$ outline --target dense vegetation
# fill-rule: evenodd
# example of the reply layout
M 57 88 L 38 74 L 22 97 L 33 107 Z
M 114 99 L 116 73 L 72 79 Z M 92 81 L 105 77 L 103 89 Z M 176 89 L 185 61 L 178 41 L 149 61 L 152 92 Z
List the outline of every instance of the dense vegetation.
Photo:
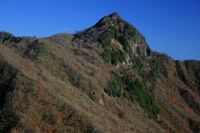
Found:
M 111 63 L 112 65 L 116 65 L 119 63 L 126 62 L 126 59 L 127 55 L 129 56 L 132 63 L 132 66 L 140 72 L 144 71 L 143 70 L 143 64 L 141 60 L 145 60 L 141 57 L 135 56 L 135 54 L 131 46 L 131 40 L 133 41 L 137 40 L 141 41 L 145 41 L 145 40 L 135 28 L 129 25 L 128 24 L 126 28 L 123 32 L 113 27 L 108 28 L 108 29 L 101 34 L 98 38 L 98 42 L 101 43 L 102 48 L 103 48 L 101 56 L 106 63 Z M 122 45 L 122 49 L 116 48 L 112 45 L 112 41 L 115 40 L 116 40 Z M 139 48 L 136 48 L 139 50 L 135 51 L 140 55 L 141 55 Z M 148 54 L 150 54 L 150 49 L 148 46 L 147 49 Z
M 102 45 L 103 50 L 102 55 L 101 55 L 104 60 L 106 63 L 110 63 L 114 65 L 115 65 L 120 62 L 122 63 L 125 59 L 125 54 L 122 50 L 114 48 L 113 47 L 112 45 L 111 47 L 111 42 L 113 39 L 118 37 L 118 33 L 116 29 L 112 28 L 111 29 L 103 33 L 98 39 L 98 40 Z
M 115 97 L 115 96 L 120 97 L 122 95 L 123 85 L 125 83 L 123 83 L 121 75 L 118 73 L 113 72 L 112 75 L 111 80 L 108 85 L 105 89 L 105 92 L 109 94 L 108 95 Z
M 112 74 L 111 81 L 107 84 L 109 85 L 105 88 L 105 92 L 109 94 L 108 95 L 115 97 L 118 96 L 116 97 L 124 96 L 131 100 L 137 100 L 141 107 L 147 112 L 149 117 L 152 118 L 156 118 L 156 117 L 159 112 L 159 110 L 155 103 L 155 100 L 153 92 L 148 89 L 145 84 L 145 83 L 138 80 L 133 80 L 133 79 L 129 74 L 125 73 L 121 73 L 121 74 L 114 72 Z M 126 95 L 127 93 L 128 91 L 130 95 Z

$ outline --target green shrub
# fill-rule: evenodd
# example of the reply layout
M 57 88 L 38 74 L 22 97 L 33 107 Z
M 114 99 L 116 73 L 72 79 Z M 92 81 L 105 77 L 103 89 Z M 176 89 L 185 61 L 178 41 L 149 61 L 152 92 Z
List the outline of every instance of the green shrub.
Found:
M 103 48 L 106 48 L 110 46 L 111 44 L 112 39 L 114 38 L 114 34 L 113 31 L 109 30 L 100 35 L 100 38 L 99 36 L 98 40 L 102 45 Z
M 145 85 L 143 85 L 139 83 L 138 84 L 136 83 L 134 96 L 135 96 L 139 103 L 142 108 L 146 110 L 150 118 L 156 118 L 156 117 L 159 112 L 159 111 L 155 104 L 154 100 L 154 96 L 152 92 L 148 91 L 147 90 L 144 86 Z
M 121 34 L 118 29 L 117 29 L 114 27 L 110 27 L 110 31 L 111 30 L 113 34 L 115 39 L 118 39 Z
M 130 57 L 133 64 L 134 69 L 136 69 L 141 75 L 142 71 L 143 73 L 144 63 L 141 61 L 144 60 L 144 58 L 138 57 L 132 54 L 131 53 Z
M 111 64 L 115 65 L 119 62 L 123 62 L 125 59 L 124 53 L 120 50 L 116 50 L 118 51 L 113 51 L 111 55 Z
M 113 50 L 107 49 L 106 48 L 102 54 L 102 56 L 103 60 L 107 63 L 110 63 L 114 65 L 115 65 L 119 62 L 123 62 L 125 60 L 125 56 L 123 52 L 120 50 L 115 50 L 111 49 Z
M 110 45 L 113 38 L 117 39 L 120 35 L 119 31 L 115 28 L 113 27 L 108 30 L 104 32 L 99 36 L 98 41 L 100 43 L 101 43 L 103 48 L 108 48 Z
M 129 30 L 127 28 L 127 33 L 125 34 L 119 31 L 115 28 L 113 27 L 101 34 L 99 38 L 98 39 L 99 43 L 101 43 L 103 50 L 102 54 L 101 55 L 103 59 L 106 63 L 110 63 L 114 65 L 115 65 L 119 62 L 123 62 L 125 59 L 125 57 L 124 52 L 120 51 L 122 50 L 117 50 L 113 48 L 112 49 L 111 42 L 113 38 L 114 38 L 118 40 L 123 46 L 123 48 L 125 52 L 129 54 L 130 58 L 131 57 L 133 56 L 133 52 L 131 47 L 130 46 L 130 35 L 133 35 L 135 31 L 133 28 Z
M 114 97 L 117 96 L 118 97 L 122 95 L 123 83 L 121 79 L 121 75 L 117 73 L 114 73 L 113 71 L 112 75 L 111 80 L 108 84 L 109 85 L 105 88 L 105 92 L 109 95 Z
M 152 92 L 146 88 L 146 87 L 145 83 L 141 83 L 141 82 L 137 80 L 133 81 L 133 79 L 126 73 L 124 73 L 123 76 L 123 81 L 125 82 L 127 90 L 130 91 L 132 97 L 130 98 L 133 98 L 137 100 L 142 108 L 147 112 L 150 118 L 156 118 L 156 116 L 159 112 L 159 111 L 156 105 L 155 104 L 154 96 Z
M 114 65 L 115 65 L 119 62 L 123 62 L 125 59 L 125 53 L 128 54 L 132 61 L 134 66 L 137 70 L 141 71 L 141 68 L 143 68 L 143 63 L 140 61 L 141 59 L 137 57 L 135 57 L 132 49 L 130 45 L 130 40 L 135 38 L 136 36 L 140 36 L 140 34 L 133 26 L 129 25 L 124 29 L 126 30 L 122 31 L 121 31 L 113 27 L 106 31 L 101 34 L 98 39 L 98 42 L 101 43 L 103 50 L 102 54 L 101 55 L 103 59 L 106 63 L 110 63 Z M 119 49 L 117 50 L 112 47 L 111 44 L 112 39 L 116 39 L 117 40 L 122 44 L 124 52 L 123 52 L 120 50 Z M 146 50 L 149 52 L 151 51 Z
M 127 25 L 127 28 L 125 30 L 125 35 L 128 36 L 132 37 L 132 38 L 137 34 L 137 30 L 132 26 L 131 25 Z
M 122 35 L 118 38 L 119 42 L 123 45 L 123 48 L 126 53 L 130 53 L 131 48 L 130 45 L 130 38 L 126 36 Z
M 125 57 L 123 52 L 120 50 L 116 50 L 112 48 L 111 43 L 111 42 L 113 38 L 118 39 L 120 35 L 119 31 L 118 30 L 114 28 L 110 28 L 110 29 L 101 34 L 99 38 L 98 37 L 98 41 L 101 43 L 103 50 L 103 51 L 101 55 L 103 59 L 106 63 L 110 63 L 114 65 L 115 65 L 119 62 L 122 62 L 123 61 Z M 124 45 L 128 45 L 128 42 L 122 42 L 127 44 Z
M 112 55 L 112 51 L 109 49 L 105 49 L 101 56 L 102 56 L 103 60 L 107 63 L 110 63 L 111 61 Z
M 130 75 L 126 73 L 118 74 L 120 73 L 114 73 L 113 71 L 111 80 L 108 85 L 105 89 L 105 92 L 109 95 L 114 97 L 117 96 L 117 97 L 122 96 L 122 92 L 126 90 L 127 91 L 130 93 L 130 97 L 126 97 L 129 98 L 131 98 L 132 101 L 133 99 L 137 100 L 140 106 L 147 112 L 149 117 L 152 118 L 156 118 L 156 117 L 159 112 L 159 110 L 155 103 L 155 101 L 153 93 L 149 90 L 146 87 L 145 83 L 143 83 L 137 80 L 134 81 Z

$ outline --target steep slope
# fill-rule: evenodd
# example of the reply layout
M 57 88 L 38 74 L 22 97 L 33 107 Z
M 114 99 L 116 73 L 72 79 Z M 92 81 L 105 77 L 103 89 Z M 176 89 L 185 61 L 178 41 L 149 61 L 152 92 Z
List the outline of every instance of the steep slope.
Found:
M 28 132 L 46 133 L 57 132 L 85 132 L 89 133 L 100 132 L 126 133 L 133 132 L 167 132 L 196 133 L 200 132 L 200 61 L 176 61 L 164 54 L 156 52 L 152 52 L 144 38 L 136 28 L 124 20 L 117 13 L 113 13 L 101 19 L 93 26 L 85 30 L 74 35 L 64 34 L 55 35 L 45 38 L 17 37 L 9 33 L 3 32 L 0 33 L 0 132 L 11 132 L 15 133 Z

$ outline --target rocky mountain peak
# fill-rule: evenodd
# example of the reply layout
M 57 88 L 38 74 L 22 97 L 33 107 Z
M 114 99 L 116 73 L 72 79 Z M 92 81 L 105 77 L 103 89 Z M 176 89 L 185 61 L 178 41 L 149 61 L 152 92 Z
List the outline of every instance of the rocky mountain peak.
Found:
M 126 24 L 124 23 L 129 24 L 123 20 L 117 12 L 114 12 L 109 15 L 104 17 L 97 22 L 94 27 L 98 28 L 107 27 L 117 27 L 121 24 L 123 23 Z
M 132 25 L 124 20 L 118 13 L 115 12 L 108 15 L 99 20 L 95 25 L 90 28 L 75 35 L 73 41 L 80 46 L 87 48 L 94 49 L 98 49 L 105 62 L 117 65 L 120 63 L 124 64 L 128 64 L 128 66 L 133 66 L 135 58 L 136 57 L 140 58 L 141 57 L 145 57 L 149 56 L 151 51 L 145 39 L 141 33 Z
M 109 15 L 107 16 L 114 17 L 120 17 L 120 15 L 116 12 L 114 12 Z
M 120 20 L 121 19 L 120 15 L 116 12 L 114 12 L 109 15 L 107 16 L 109 17 L 113 20 Z

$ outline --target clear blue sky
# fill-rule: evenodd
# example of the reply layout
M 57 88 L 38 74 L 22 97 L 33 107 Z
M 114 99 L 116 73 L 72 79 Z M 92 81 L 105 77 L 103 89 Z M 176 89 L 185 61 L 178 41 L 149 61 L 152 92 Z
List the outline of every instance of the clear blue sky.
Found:
M 116 11 L 125 19 L 136 27 L 143 33 L 152 49 L 166 53 L 176 59 L 196 59 L 200 60 L 200 0 L 0 0 L 0 31 L 7 31 L 19 36 L 36 36 L 40 37 L 47 36 L 57 33 L 64 32 L 72 33 L 76 31 L 82 30 L 93 25 L 102 17 Z

